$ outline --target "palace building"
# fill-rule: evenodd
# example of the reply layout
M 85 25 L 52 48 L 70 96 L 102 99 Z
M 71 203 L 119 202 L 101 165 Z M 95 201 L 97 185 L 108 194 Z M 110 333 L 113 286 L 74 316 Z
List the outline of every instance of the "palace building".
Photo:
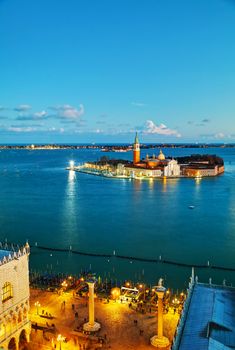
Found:
M 235 315 L 234 311 L 235 307 L 235 288 L 229 287 L 225 285 L 225 280 L 222 286 L 217 285 L 213 285 L 211 279 L 208 284 L 199 283 L 197 278 L 191 277 L 191 282 L 189 286 L 188 294 L 181 317 L 180 321 L 177 328 L 172 348 L 172 350 L 230 350 L 235 348 Z
M 28 243 L 22 247 L 16 247 L 12 245 L 4 244 L 0 243 L 0 288 L 1 292 L 0 311 L 0 349 L 8 350 L 18 350 L 23 347 L 23 345 L 29 341 L 29 338 L 31 329 L 29 317 L 29 270 L 28 263 L 30 250 Z

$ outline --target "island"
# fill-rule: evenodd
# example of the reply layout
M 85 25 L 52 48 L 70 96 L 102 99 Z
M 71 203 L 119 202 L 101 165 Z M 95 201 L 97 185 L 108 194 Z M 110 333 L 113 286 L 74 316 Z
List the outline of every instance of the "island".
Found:
M 189 156 L 175 158 L 171 157 L 166 158 L 161 149 L 157 156 L 154 154 L 150 156 L 147 154 L 145 158 L 141 159 L 141 149 L 137 133 L 136 134 L 133 146 L 133 157 L 132 161 L 120 159 L 110 159 L 105 156 L 101 157 L 99 161 L 93 162 L 85 162 L 84 164 L 76 166 L 73 161 L 68 168 L 68 170 L 78 171 L 84 173 L 108 177 L 138 179 L 165 178 L 172 178 L 185 177 L 198 178 L 216 176 L 222 174 L 224 171 L 224 162 L 222 158 L 215 155 L 204 155 L 196 154 Z

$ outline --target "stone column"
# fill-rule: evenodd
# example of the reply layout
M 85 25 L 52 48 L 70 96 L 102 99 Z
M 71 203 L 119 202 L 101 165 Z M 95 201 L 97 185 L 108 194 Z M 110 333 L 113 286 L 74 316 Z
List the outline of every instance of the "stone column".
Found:
M 98 322 L 95 322 L 95 318 L 94 301 L 94 286 L 96 281 L 95 279 L 91 279 L 86 281 L 89 287 L 89 322 L 85 323 L 83 326 L 84 331 L 95 332 L 99 330 L 101 326 L 100 325 Z
M 26 331 L 25 329 L 26 339 L 28 344 L 30 341 L 30 331 Z
M 168 338 L 164 337 L 163 334 L 163 299 L 166 289 L 167 288 L 163 287 L 160 279 L 160 282 L 158 286 L 156 288 L 156 292 L 158 296 L 158 318 L 157 335 L 153 336 L 150 340 L 152 345 L 156 347 L 157 349 L 168 350 L 170 346 L 170 342 L 169 342 Z
M 163 335 L 163 302 L 164 292 L 160 291 L 157 290 L 156 292 L 158 296 L 158 333 L 157 333 L 159 338 L 161 338 Z
M 88 282 L 89 290 L 89 324 L 93 327 L 95 322 L 94 319 L 94 283 L 92 283 Z

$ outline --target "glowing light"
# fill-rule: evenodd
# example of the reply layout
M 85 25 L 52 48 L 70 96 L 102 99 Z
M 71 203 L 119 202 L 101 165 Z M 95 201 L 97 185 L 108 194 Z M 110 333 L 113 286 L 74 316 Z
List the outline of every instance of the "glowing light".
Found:
M 66 281 L 66 280 L 62 282 L 61 285 L 61 286 L 66 288 L 68 285 Z
M 36 303 L 35 301 L 35 306 L 37 309 L 37 316 L 39 313 L 39 307 L 41 306 L 38 300 Z
M 75 162 L 72 160 L 70 162 L 69 161 L 70 169 L 74 169 Z
M 113 298 L 114 299 L 118 299 L 120 296 L 120 289 L 118 288 L 114 288 L 111 290 L 111 294 Z
M 61 350 L 61 344 L 64 340 L 65 342 L 65 337 L 60 334 L 57 336 L 57 340 L 60 344 L 60 350 Z

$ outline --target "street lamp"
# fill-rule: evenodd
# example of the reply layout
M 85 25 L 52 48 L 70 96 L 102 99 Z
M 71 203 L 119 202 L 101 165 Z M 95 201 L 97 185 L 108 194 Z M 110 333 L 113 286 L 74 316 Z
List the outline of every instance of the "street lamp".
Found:
M 111 290 L 111 294 L 114 300 L 118 299 L 120 296 L 120 288 L 116 288 L 118 287 L 114 288 Z
M 35 301 L 35 306 L 37 309 L 37 315 L 39 315 L 39 307 L 41 306 L 38 300 L 36 303 Z
M 143 289 L 143 299 L 145 302 L 146 296 L 145 294 L 146 292 L 145 284 L 140 284 L 139 287 L 142 291 Z
M 61 344 L 65 339 L 65 337 L 63 337 L 60 333 L 57 337 L 57 340 L 60 344 L 60 350 L 62 349 Z
M 68 284 L 66 280 L 64 280 L 61 284 L 63 290 L 66 290 L 68 286 Z

